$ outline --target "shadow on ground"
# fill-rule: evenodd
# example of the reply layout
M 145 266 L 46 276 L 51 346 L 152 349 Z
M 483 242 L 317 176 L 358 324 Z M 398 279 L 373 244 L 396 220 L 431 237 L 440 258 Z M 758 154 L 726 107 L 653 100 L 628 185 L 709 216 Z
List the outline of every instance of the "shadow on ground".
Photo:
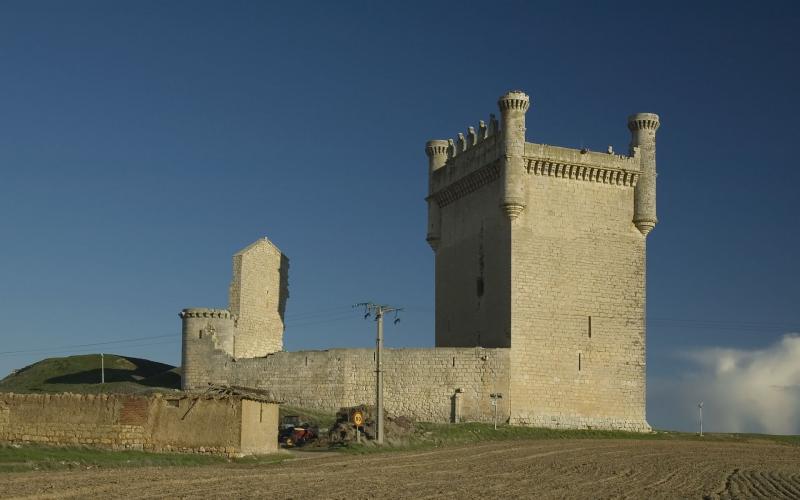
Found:
M 106 356 L 105 382 L 132 382 L 144 385 L 154 385 L 150 379 L 164 374 L 173 368 L 168 365 L 138 358 L 119 356 Z M 44 382 L 48 384 L 91 384 L 100 382 L 103 375 L 100 366 L 86 370 L 77 371 L 45 379 Z M 171 373 L 177 378 L 179 384 L 180 377 L 175 373 Z

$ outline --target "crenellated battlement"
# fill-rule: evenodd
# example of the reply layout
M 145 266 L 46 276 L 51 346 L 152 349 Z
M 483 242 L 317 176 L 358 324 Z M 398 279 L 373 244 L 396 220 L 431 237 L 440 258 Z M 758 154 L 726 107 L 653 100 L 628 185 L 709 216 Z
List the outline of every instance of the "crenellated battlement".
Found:
M 458 134 L 456 141 L 451 139 L 447 140 L 446 157 L 441 163 L 441 167 L 432 169 L 430 173 L 430 193 L 432 194 L 473 174 L 485 167 L 490 166 L 498 160 L 500 155 L 500 128 L 499 123 L 494 114 L 490 114 L 488 123 L 480 119 L 477 130 L 473 126 L 468 127 L 466 135 L 462 133 Z M 428 148 L 434 143 L 440 143 L 444 141 L 429 141 Z M 426 149 L 430 158 L 433 151 Z M 486 177 L 482 173 L 477 176 Z M 441 148 L 436 152 L 441 154 Z
M 501 111 L 518 111 L 525 113 L 529 109 L 530 103 L 529 96 L 520 90 L 512 90 L 503 95 L 498 101 L 498 105 Z
M 436 210 L 502 177 L 505 193 L 501 206 L 512 221 L 523 210 L 526 187 L 532 181 L 530 176 L 545 176 L 635 188 L 643 172 L 643 155 L 639 143 L 646 140 L 641 134 L 645 134 L 653 140 L 659 125 L 659 116 L 652 113 L 640 113 L 628 116 L 628 127 L 634 136 L 634 142 L 630 148 L 630 155 L 616 154 L 610 146 L 608 152 L 600 152 L 525 142 L 524 116 L 530 107 L 530 99 L 523 91 L 513 90 L 500 97 L 497 104 L 505 122 L 513 124 L 513 130 L 503 130 L 494 115 L 490 115 L 489 124 L 481 121 L 477 129 L 469 126 L 466 133 L 459 133 L 456 141 L 428 141 L 426 151 L 431 161 L 428 202 L 437 204 L 432 209 L 432 219 L 429 223 L 434 238 L 439 231 Z
M 438 140 L 431 140 L 426 143 L 426 154 L 430 157 L 442 156 L 446 157 L 448 154 L 450 141 Z
M 585 149 L 579 149 L 526 142 L 524 155 L 526 159 L 532 159 L 557 162 L 615 170 L 640 171 L 640 160 L 637 147 L 632 156 L 613 153 L 592 151 Z
M 634 187 L 638 180 L 641 167 L 637 147 L 633 156 L 620 155 L 612 153 L 604 153 L 532 143 L 525 143 L 525 158 L 527 174 L 548 176 L 575 180 L 597 182 L 605 184 Z
M 634 187 L 638 181 L 641 168 L 639 152 L 639 148 L 634 148 L 632 156 L 583 150 L 533 143 L 525 143 L 523 160 L 526 175 L 546 176 L 620 186 Z M 431 193 L 428 197 L 442 207 L 500 178 L 502 173 L 499 145 L 490 141 L 486 141 L 484 148 L 472 149 L 459 157 L 449 159 L 443 167 L 435 170 L 431 176 Z
M 228 309 L 202 308 L 186 308 L 179 313 L 179 317 L 184 318 L 209 318 L 230 319 L 235 321 L 237 318 L 235 314 L 232 314 Z
M 645 130 L 650 130 L 655 131 L 659 128 L 660 124 L 659 116 L 657 114 L 649 113 L 638 113 L 628 117 L 628 127 L 630 131 Z
M 456 140 L 450 139 L 448 141 L 449 146 L 447 151 L 448 161 L 466 152 L 482 143 L 490 137 L 496 136 L 499 132 L 499 123 L 494 114 L 490 114 L 488 126 L 484 120 L 479 120 L 477 132 L 474 126 L 468 126 L 466 133 L 458 133 Z

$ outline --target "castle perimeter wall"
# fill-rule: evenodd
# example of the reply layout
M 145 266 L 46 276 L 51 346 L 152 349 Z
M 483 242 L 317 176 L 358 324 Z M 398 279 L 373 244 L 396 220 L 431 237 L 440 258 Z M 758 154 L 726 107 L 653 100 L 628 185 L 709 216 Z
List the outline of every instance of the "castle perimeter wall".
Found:
M 339 349 L 274 353 L 262 358 L 233 359 L 207 339 L 197 338 L 192 341 L 190 359 L 194 379 L 184 381 L 185 389 L 203 390 L 210 383 L 251 387 L 269 391 L 273 398 L 287 404 L 333 412 L 341 407 L 375 403 L 375 372 L 374 349 Z M 434 348 L 429 349 L 386 349 L 383 356 L 385 409 L 389 414 L 408 416 L 417 420 L 434 422 L 469 421 L 491 421 L 494 414 L 490 393 L 508 393 L 509 375 L 509 349 Z M 508 418 L 507 399 L 499 400 L 498 417 L 502 422 Z
M 237 454 L 242 453 L 267 453 L 277 450 L 278 405 L 252 401 L 240 398 L 215 398 L 180 395 L 136 396 L 132 395 L 38 394 L 24 394 L 2 393 L 0 397 L 0 441 L 15 443 L 39 443 L 51 445 L 86 445 L 116 449 L 129 449 L 199 453 Z

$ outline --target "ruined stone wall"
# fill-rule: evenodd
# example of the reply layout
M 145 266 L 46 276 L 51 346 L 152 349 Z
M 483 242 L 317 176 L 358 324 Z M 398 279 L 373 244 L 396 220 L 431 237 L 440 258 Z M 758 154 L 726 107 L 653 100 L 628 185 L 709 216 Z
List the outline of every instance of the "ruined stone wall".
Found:
M 229 291 L 230 312 L 237 317 L 234 350 L 235 357 L 257 357 L 282 350 L 284 327 L 283 317 L 288 297 L 288 260 L 275 245 L 265 238 L 255 242 L 233 256 L 233 276 Z
M 611 155 L 526 144 L 529 166 L 527 207 L 512 224 L 511 311 L 512 324 L 511 385 L 512 422 L 539 426 L 615 428 L 640 431 L 649 429 L 645 419 L 645 238 L 633 223 L 634 172 L 625 172 L 612 168 L 625 160 Z M 578 168 L 580 164 L 596 164 L 596 168 Z M 595 162 L 588 155 L 600 157 Z
M 25 394 L 1 393 L 0 398 L 0 442 L 25 443 L 40 443 L 54 445 L 87 445 L 117 449 L 235 454 L 240 453 L 266 453 L 277 449 L 277 405 L 249 401 L 238 398 L 217 398 L 189 397 L 183 394 L 171 395 L 135 396 L 131 395 Z M 256 426 L 268 431 L 269 441 L 242 441 L 243 420 L 248 428 Z M 266 406 L 267 420 L 263 420 L 262 414 L 254 415 L 251 409 L 247 418 L 243 419 L 243 404 Z M 264 421 L 255 422 L 256 416 Z
M 508 349 L 454 348 L 429 349 L 386 349 L 383 359 L 386 409 L 390 414 L 405 415 L 422 421 L 447 422 L 454 420 L 455 405 L 458 401 L 461 419 L 473 421 L 491 421 L 493 414 L 490 393 L 508 393 L 508 376 L 509 356 Z M 339 349 L 274 353 L 263 358 L 233 359 L 207 341 L 198 338 L 193 349 L 197 359 L 205 358 L 205 383 L 196 382 L 196 388 L 201 389 L 210 383 L 244 386 L 268 390 L 274 399 L 293 405 L 335 412 L 339 407 L 375 403 L 375 376 L 374 349 Z M 506 421 L 508 413 L 506 403 L 501 401 L 498 410 L 501 420 Z

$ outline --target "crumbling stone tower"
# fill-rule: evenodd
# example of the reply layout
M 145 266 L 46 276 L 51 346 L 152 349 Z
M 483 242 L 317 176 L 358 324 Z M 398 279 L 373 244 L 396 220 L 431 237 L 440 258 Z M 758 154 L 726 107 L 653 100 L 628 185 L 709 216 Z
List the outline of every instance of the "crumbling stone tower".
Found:
M 237 317 L 234 357 L 240 358 L 258 357 L 283 350 L 284 315 L 288 293 L 288 261 L 279 249 L 266 238 L 261 238 L 235 254 L 233 258 L 233 276 L 229 291 L 229 311 Z
M 229 290 L 229 309 L 199 308 L 184 308 L 179 315 L 182 320 L 182 388 L 186 390 L 205 389 L 209 382 L 227 383 L 232 360 L 263 357 L 283 350 L 284 315 L 288 294 L 288 260 L 279 249 L 266 238 L 261 238 L 233 255 L 233 275 Z
M 549 426 L 649 429 L 645 416 L 645 241 L 657 222 L 655 206 L 656 183 L 655 134 L 660 122 L 657 114 L 636 114 L 627 119 L 632 138 L 628 155 L 565 148 L 525 142 L 525 122 L 531 99 L 521 91 L 510 91 L 499 99 L 500 122 L 493 117 L 452 140 L 432 140 L 425 145 L 429 161 L 429 210 L 427 239 L 435 253 L 436 317 L 436 347 L 510 348 L 508 408 L 510 423 Z

